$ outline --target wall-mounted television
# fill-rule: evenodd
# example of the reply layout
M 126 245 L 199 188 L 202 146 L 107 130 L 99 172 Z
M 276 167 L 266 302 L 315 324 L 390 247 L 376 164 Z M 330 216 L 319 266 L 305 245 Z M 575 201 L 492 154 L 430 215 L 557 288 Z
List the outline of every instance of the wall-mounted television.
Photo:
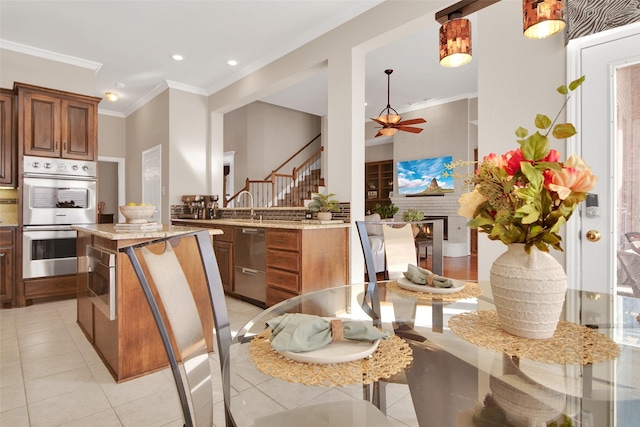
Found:
M 453 193 L 454 189 L 454 181 L 453 177 L 443 176 L 443 172 L 448 171 L 445 167 L 446 164 L 452 163 L 452 156 L 444 156 L 440 157 L 401 161 L 397 162 L 397 173 L 398 191 L 400 195 L 413 196 L 441 196 L 447 193 Z

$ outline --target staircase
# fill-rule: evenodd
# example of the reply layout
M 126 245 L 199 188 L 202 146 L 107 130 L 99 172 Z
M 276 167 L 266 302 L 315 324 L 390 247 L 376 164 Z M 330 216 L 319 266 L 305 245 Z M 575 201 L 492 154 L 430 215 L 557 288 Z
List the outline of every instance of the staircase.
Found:
M 226 206 L 233 202 L 234 207 L 249 207 L 249 201 L 247 197 L 237 197 L 243 191 L 249 191 L 253 197 L 255 207 L 299 207 L 306 206 L 311 199 L 313 193 L 322 192 L 324 184 L 321 171 L 323 147 L 321 147 L 308 158 L 302 161 L 300 165 L 294 168 L 291 174 L 285 174 L 280 171 L 284 166 L 294 160 L 302 151 L 319 138 L 319 134 L 300 149 L 263 180 L 256 180 L 246 179 L 245 186 L 228 200 L 225 205 Z

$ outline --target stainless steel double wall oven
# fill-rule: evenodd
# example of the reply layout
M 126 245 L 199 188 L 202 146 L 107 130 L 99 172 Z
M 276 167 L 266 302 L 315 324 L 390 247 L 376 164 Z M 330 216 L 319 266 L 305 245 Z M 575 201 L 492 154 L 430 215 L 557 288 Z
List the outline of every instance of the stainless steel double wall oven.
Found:
M 71 229 L 72 224 L 92 224 L 96 222 L 96 190 L 97 162 L 65 159 L 24 156 L 23 205 L 23 279 L 72 274 L 76 273 L 76 231 Z

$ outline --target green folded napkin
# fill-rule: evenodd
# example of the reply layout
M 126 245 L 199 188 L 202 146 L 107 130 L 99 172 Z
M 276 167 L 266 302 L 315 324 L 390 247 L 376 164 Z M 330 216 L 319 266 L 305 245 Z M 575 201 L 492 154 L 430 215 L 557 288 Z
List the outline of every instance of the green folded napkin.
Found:
M 435 287 L 447 288 L 451 288 L 454 284 L 453 280 L 442 276 L 436 275 L 430 271 L 425 269 L 418 266 L 413 265 L 409 264 L 407 272 L 403 272 L 404 276 L 413 283 L 418 284 L 428 284 Z
M 266 323 L 271 327 L 272 331 L 270 339 L 272 348 L 279 352 L 285 351 L 296 352 L 301 352 L 315 350 L 323 347 L 332 342 L 332 330 L 330 321 L 318 316 L 295 313 L 288 313 L 270 320 Z M 388 337 L 388 332 L 379 330 L 367 322 L 346 320 L 342 322 L 344 338 L 346 339 L 371 342 Z

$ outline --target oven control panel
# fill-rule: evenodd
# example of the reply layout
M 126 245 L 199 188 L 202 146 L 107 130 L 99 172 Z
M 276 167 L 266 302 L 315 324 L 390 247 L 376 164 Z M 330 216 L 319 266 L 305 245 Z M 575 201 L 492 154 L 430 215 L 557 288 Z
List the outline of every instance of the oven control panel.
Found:
M 97 162 L 56 158 L 50 158 L 30 156 L 24 156 L 24 168 L 23 170 L 25 174 L 35 174 L 50 175 L 95 178 L 97 170 Z

